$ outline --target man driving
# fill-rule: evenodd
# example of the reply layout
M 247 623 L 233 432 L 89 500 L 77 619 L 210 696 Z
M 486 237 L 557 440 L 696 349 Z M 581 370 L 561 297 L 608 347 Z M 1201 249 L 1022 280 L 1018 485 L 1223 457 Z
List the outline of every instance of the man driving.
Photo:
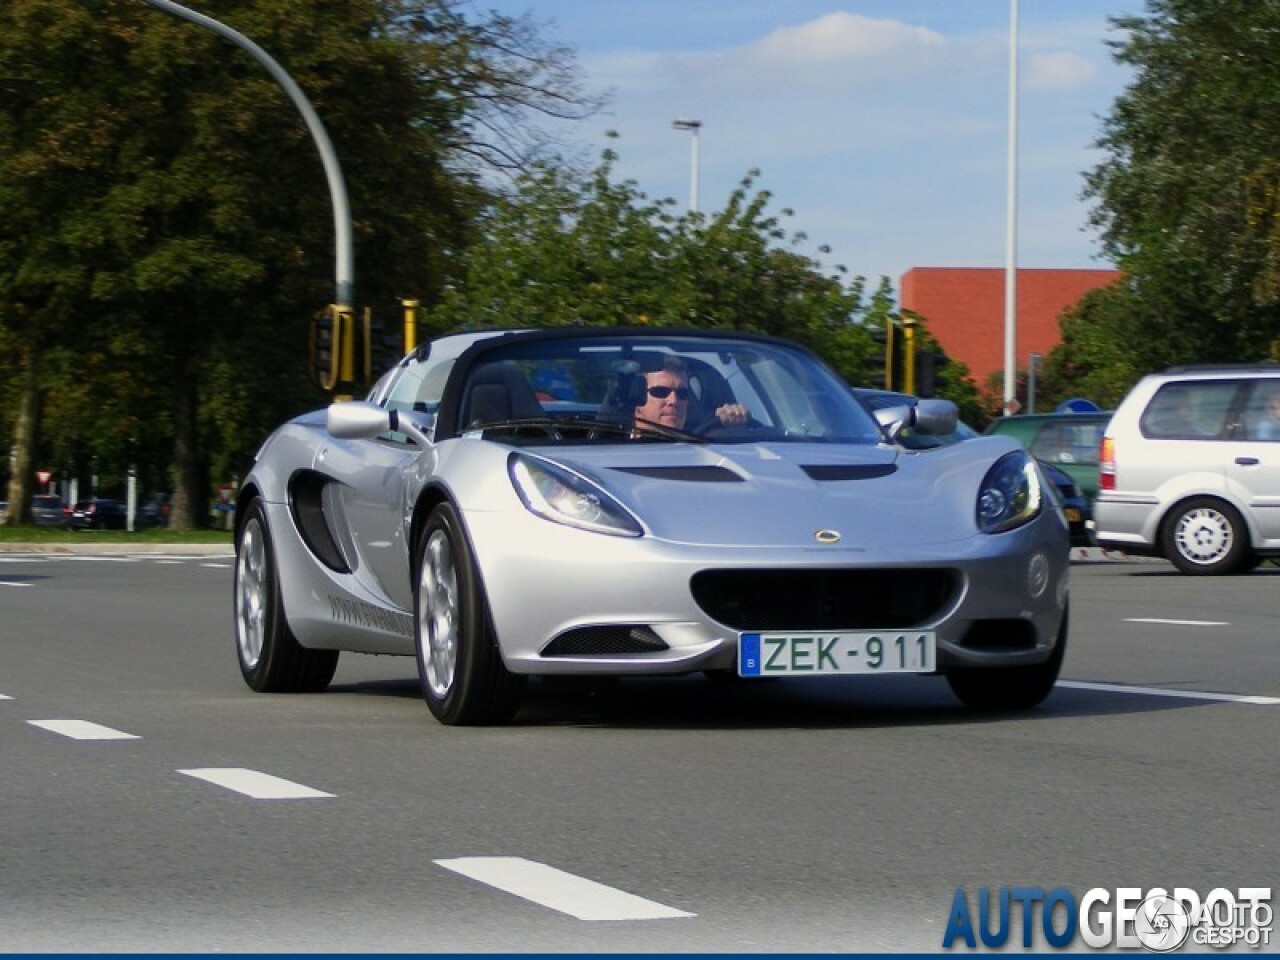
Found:
M 683 430 L 688 414 L 690 394 L 686 364 L 676 356 L 665 357 L 661 368 L 644 373 L 645 389 L 642 403 L 634 408 L 634 422 L 636 431 L 643 432 L 647 423 Z M 716 425 L 739 425 L 747 423 L 749 416 L 746 406 L 728 402 L 715 410 Z

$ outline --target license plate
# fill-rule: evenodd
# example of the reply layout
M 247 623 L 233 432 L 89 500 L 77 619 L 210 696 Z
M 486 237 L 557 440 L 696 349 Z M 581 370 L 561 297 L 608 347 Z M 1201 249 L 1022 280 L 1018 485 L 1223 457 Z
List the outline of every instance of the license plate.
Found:
M 932 672 L 935 668 L 936 652 L 936 633 L 932 631 L 875 631 L 871 632 L 760 632 L 740 634 L 738 672 L 742 677 L 912 673 Z

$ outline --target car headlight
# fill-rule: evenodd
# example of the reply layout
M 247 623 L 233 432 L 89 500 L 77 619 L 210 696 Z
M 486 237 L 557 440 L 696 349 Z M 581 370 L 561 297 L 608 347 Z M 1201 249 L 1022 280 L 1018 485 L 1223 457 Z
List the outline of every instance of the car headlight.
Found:
M 534 514 L 548 520 L 582 529 L 611 535 L 637 537 L 643 534 L 641 526 L 621 504 L 595 484 L 557 465 L 514 452 L 508 460 L 509 473 L 514 487 L 526 507 Z
M 1023 451 L 1015 451 L 1002 456 L 988 471 L 979 490 L 976 512 L 978 527 L 982 532 L 994 534 L 1017 528 L 1038 516 L 1042 509 L 1043 491 L 1040 473 L 1033 459 Z

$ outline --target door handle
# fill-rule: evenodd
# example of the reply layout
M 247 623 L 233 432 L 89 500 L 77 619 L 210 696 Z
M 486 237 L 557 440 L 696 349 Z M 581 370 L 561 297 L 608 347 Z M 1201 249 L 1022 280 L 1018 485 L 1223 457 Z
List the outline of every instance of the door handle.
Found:
M 1260 463 L 1259 459 L 1255 457 L 1250 457 L 1242 456 L 1235 458 L 1234 462 L 1238 465 L 1243 466 L 1255 466 Z

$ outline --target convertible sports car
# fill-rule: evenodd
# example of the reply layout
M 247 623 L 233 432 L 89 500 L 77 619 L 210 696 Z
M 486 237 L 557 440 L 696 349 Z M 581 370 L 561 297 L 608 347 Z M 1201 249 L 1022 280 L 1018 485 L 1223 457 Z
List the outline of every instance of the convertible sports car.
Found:
M 980 709 L 1027 708 L 1046 698 L 1057 679 L 1069 633 L 1067 523 L 1033 459 L 1012 439 L 990 436 L 917 454 L 892 442 L 897 430 L 945 434 L 956 428 L 954 405 L 925 400 L 880 426 L 820 358 L 788 341 L 733 332 L 578 328 L 460 333 L 422 345 L 382 378 L 366 401 L 337 403 L 281 425 L 265 442 L 238 495 L 234 589 L 236 644 L 243 677 L 254 691 L 316 691 L 330 684 L 340 650 L 415 656 L 424 699 L 445 724 L 500 723 L 514 716 L 528 676 L 705 673 L 746 678 L 941 673 L 961 701 Z

